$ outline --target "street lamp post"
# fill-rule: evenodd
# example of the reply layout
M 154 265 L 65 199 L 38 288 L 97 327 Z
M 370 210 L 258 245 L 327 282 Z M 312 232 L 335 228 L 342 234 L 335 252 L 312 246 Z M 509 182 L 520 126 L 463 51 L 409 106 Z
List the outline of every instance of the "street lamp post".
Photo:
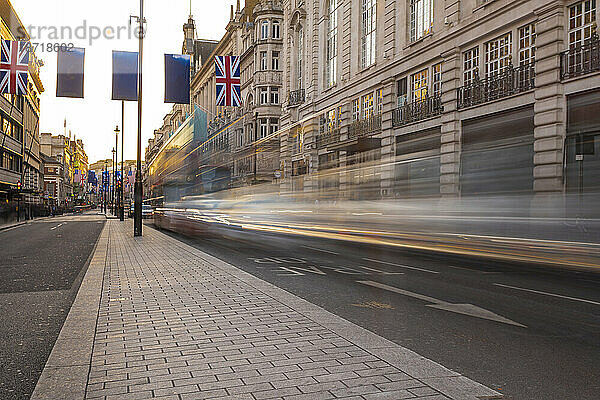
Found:
M 112 150 L 113 162 L 113 166 L 112 164 L 113 170 L 112 182 L 111 199 L 112 199 L 111 204 L 111 210 L 113 215 L 115 215 L 115 194 L 116 184 L 115 186 L 116 180 L 116 173 L 115 175 L 116 167 L 116 161 L 115 163 L 116 157 L 116 151 L 114 147 Z
M 106 182 L 107 176 L 106 178 L 107 172 L 107 162 L 105 159 L 104 164 L 104 173 L 102 179 L 102 189 L 103 211 L 106 215 L 107 208 L 106 207 Z
M 141 145 L 142 103 L 142 74 L 143 50 L 144 22 L 143 9 L 144 1 L 140 0 L 139 31 L 138 74 L 138 111 L 137 142 L 137 151 L 136 170 L 134 192 L 135 199 L 134 216 L 134 236 L 142 236 L 142 204 L 143 192 L 141 170 Z

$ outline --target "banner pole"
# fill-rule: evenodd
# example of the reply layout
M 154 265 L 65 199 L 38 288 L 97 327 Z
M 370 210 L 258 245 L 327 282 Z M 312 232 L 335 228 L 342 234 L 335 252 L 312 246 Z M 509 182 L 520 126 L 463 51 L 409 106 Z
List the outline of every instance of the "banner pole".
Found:
M 124 170 L 124 164 L 123 166 L 124 160 L 124 100 L 122 100 L 122 115 L 121 138 L 122 139 L 121 144 L 122 149 L 121 156 L 122 154 L 121 161 L 121 176 L 120 195 L 121 199 L 120 200 L 120 221 L 124 221 L 124 174 L 123 176 Z
M 136 172 L 134 192 L 135 197 L 134 218 L 134 236 L 142 236 L 142 203 L 143 193 L 141 169 L 141 140 L 142 112 L 142 76 L 143 54 L 144 21 L 143 10 L 144 1 L 140 0 L 139 31 L 139 51 L 138 55 L 139 59 L 138 66 L 138 112 L 137 143 L 137 149 Z

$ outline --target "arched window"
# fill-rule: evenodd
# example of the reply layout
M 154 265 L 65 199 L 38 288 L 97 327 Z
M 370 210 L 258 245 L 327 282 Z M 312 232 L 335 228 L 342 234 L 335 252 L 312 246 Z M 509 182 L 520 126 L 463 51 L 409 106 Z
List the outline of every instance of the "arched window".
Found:
M 269 22 L 266 20 L 264 20 L 261 24 L 261 39 L 268 39 L 269 31 Z
M 272 38 L 275 39 L 280 39 L 280 25 L 279 21 L 275 20 L 274 20 L 272 24 Z

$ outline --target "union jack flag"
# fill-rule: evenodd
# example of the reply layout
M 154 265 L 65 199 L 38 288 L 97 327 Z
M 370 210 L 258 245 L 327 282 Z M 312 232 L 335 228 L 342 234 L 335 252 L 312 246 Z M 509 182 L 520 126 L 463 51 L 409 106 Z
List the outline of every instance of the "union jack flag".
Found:
M 216 106 L 230 106 L 241 107 L 242 103 L 241 101 L 240 74 L 240 58 L 237 56 L 215 56 L 216 76 Z
M 28 78 L 29 50 L 30 48 L 29 43 L 25 41 L 12 41 L 1 39 L 0 70 L 0 93 L 7 93 L 21 95 L 27 94 Z

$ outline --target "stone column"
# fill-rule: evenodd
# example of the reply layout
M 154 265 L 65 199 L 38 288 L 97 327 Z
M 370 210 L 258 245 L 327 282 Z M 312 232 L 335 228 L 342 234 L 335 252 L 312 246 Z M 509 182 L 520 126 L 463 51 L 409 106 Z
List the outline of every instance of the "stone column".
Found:
M 536 43 L 535 87 L 534 122 L 534 190 L 536 194 L 563 192 L 563 163 L 564 141 L 566 129 L 566 103 L 560 78 L 560 53 L 564 47 L 563 42 L 565 36 L 564 25 L 566 23 L 563 2 L 552 2 L 534 11 L 538 18 L 536 25 L 537 38 Z
M 459 183 L 460 175 L 461 129 L 457 109 L 457 90 L 460 86 L 461 66 L 461 54 L 459 48 L 454 48 L 442 55 L 444 60 L 442 66 L 442 95 L 441 99 L 443 108 L 443 112 L 441 118 L 441 135 L 440 140 L 441 144 L 440 151 L 440 194 L 443 196 L 458 196 L 460 189 Z

